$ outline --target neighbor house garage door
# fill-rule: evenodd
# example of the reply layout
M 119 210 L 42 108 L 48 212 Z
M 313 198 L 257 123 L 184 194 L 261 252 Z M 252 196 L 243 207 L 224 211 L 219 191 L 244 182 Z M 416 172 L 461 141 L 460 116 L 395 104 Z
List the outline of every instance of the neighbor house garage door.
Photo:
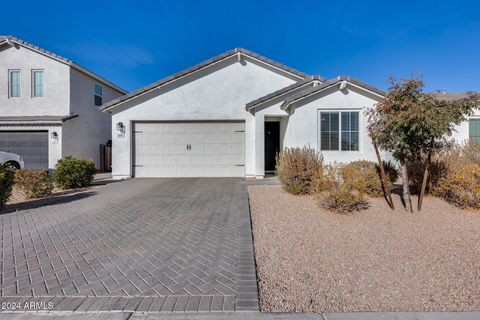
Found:
M 23 157 L 26 168 L 48 168 L 48 131 L 0 131 L 0 150 L 17 154 Z
M 136 122 L 134 126 L 134 177 L 243 177 L 245 173 L 245 122 L 174 122 L 162 123 Z

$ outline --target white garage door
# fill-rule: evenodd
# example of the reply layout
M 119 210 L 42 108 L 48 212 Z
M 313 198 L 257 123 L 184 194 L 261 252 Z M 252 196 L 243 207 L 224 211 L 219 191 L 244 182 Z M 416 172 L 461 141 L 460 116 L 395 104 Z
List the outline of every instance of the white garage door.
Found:
M 245 173 L 245 122 L 173 122 L 165 123 L 143 122 L 135 122 L 134 127 L 134 177 L 243 177 Z

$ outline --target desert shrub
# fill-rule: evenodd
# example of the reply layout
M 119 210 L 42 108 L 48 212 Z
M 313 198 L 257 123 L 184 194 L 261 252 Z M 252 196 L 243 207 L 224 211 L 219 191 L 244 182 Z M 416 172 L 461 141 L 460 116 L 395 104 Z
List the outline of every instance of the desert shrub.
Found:
M 480 164 L 475 163 L 473 162 L 463 161 L 454 167 L 450 167 L 446 175 L 440 178 L 437 184 L 433 186 L 432 191 L 433 195 L 441 197 L 447 201 L 461 208 L 474 209 L 480 209 Z
M 369 203 L 365 199 L 363 195 L 356 191 L 351 189 L 349 186 L 341 182 L 337 187 L 329 190 L 325 192 L 320 195 L 320 205 L 324 208 L 334 212 L 341 213 L 347 213 L 355 211 L 359 211 L 367 209 L 369 207 Z
M 28 198 L 28 199 L 45 197 L 51 195 L 53 188 L 53 183 L 52 179 L 47 170 L 41 169 L 20 169 L 15 171 L 15 180 L 16 188 Z
M 313 178 L 322 168 L 323 159 L 313 148 L 307 147 L 301 148 L 287 148 L 278 155 L 276 167 L 276 173 L 284 188 L 288 192 L 294 194 L 306 194 L 311 193 L 312 189 L 311 186 Z
M 310 189 L 312 193 L 319 193 L 330 190 L 330 189 L 335 188 L 341 183 L 341 178 L 339 173 L 339 169 L 340 165 L 336 163 L 327 165 L 317 170 L 312 178 Z
M 480 144 L 478 144 L 474 142 L 470 142 L 457 148 L 460 150 L 458 151 L 467 161 L 475 163 L 480 165 Z
M 316 175 L 314 181 L 314 185 L 317 189 L 320 206 L 333 212 L 344 213 L 363 210 L 368 208 L 368 202 L 364 199 L 364 194 L 360 192 L 353 187 L 353 183 L 347 183 L 344 179 L 343 173 L 345 165 L 336 163 L 325 166 L 321 174 Z
M 53 175 L 55 185 L 62 189 L 67 189 L 78 188 L 83 187 L 89 185 L 93 181 L 96 170 L 95 167 L 95 163 L 91 160 L 81 159 L 77 159 L 71 156 L 67 156 L 57 162 L 56 169 Z
M 344 183 L 348 185 L 353 190 L 357 190 L 361 195 L 365 194 L 372 197 L 381 197 L 384 195 L 379 166 L 372 162 L 363 160 L 351 162 L 339 168 Z M 396 180 L 398 175 L 397 171 L 391 163 L 384 163 L 384 166 L 388 180 L 387 188 L 392 188 L 392 181 Z
M 0 165 L 0 208 L 4 208 L 3 207 L 8 200 L 11 194 L 14 181 L 14 172 L 5 166 Z
M 358 161 L 351 162 L 341 167 L 340 171 L 343 181 L 351 190 L 355 190 L 361 194 L 361 195 L 366 194 L 370 196 L 379 197 L 383 195 L 381 180 L 378 174 L 377 169 L 374 163 L 372 162 L 362 160 Z

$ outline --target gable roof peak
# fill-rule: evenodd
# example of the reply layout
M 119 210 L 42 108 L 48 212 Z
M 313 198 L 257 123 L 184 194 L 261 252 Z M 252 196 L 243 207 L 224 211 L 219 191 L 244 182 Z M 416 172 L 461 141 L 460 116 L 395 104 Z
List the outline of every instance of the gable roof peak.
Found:
M 0 45 L 6 43 L 10 46 L 12 41 L 17 45 L 24 47 L 41 54 L 68 65 L 73 68 L 79 71 L 112 88 L 120 93 L 125 94 L 126 91 L 109 81 L 84 68 L 73 61 L 72 60 L 52 52 L 40 47 L 21 39 L 11 35 L 0 35 Z
M 194 73 L 216 64 L 221 61 L 229 59 L 238 54 L 243 54 L 251 59 L 256 60 L 264 64 L 280 70 L 286 74 L 288 74 L 298 82 L 303 82 L 308 76 L 304 73 L 293 68 L 287 66 L 244 48 L 237 47 L 202 62 L 198 64 L 188 68 L 150 84 L 130 93 L 108 102 L 103 105 L 100 109 L 106 112 L 112 108 L 120 104 L 135 98 L 162 86 Z

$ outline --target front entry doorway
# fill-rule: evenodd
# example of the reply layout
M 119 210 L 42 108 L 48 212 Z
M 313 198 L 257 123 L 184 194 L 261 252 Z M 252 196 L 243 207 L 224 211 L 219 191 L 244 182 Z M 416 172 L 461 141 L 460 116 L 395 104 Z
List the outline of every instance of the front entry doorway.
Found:
M 264 138 L 265 144 L 265 172 L 273 172 L 275 169 L 276 161 L 276 157 L 280 150 L 280 122 L 265 122 L 265 140 Z

